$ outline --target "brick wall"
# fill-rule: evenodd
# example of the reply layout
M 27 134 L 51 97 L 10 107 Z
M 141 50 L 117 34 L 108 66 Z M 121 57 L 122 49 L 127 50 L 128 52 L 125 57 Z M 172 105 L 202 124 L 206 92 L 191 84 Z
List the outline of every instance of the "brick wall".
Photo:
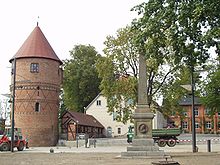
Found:
M 219 125 L 220 121 L 220 117 L 217 112 L 214 116 L 207 115 L 206 113 L 205 106 L 203 105 L 197 105 L 196 104 L 195 109 L 198 109 L 198 115 L 195 115 L 195 126 L 197 122 L 196 134 L 197 133 L 220 133 L 220 129 Z M 191 133 L 192 131 L 192 121 L 191 123 L 192 115 L 192 106 L 190 105 L 188 106 L 184 106 L 185 111 L 186 113 L 186 115 L 182 120 L 178 114 L 174 116 L 170 116 L 170 118 L 175 122 L 173 123 L 178 123 L 181 125 L 184 123 L 182 122 L 187 122 L 187 128 L 183 128 L 183 131 L 187 133 Z M 210 122 L 211 126 L 210 128 L 206 128 L 206 123 L 209 122 Z
M 24 137 L 28 138 L 30 146 L 49 146 L 56 145 L 58 138 L 58 120 L 59 98 L 60 87 L 62 76 L 62 74 L 59 68 L 60 63 L 56 61 L 48 59 L 32 58 L 23 58 L 16 60 L 17 67 L 16 72 L 16 86 L 15 109 L 15 127 L 21 128 Z M 30 63 L 39 63 L 39 73 L 30 73 Z M 35 106 L 37 102 L 40 104 L 39 112 L 36 112 L 36 108 Z

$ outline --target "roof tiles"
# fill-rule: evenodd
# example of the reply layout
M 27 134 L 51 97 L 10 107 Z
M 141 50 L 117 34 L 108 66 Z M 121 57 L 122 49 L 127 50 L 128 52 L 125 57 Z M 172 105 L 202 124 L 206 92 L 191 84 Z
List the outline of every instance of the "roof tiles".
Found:
M 75 120 L 76 121 L 78 121 L 78 124 L 81 125 L 93 126 L 94 127 L 104 128 L 104 126 L 96 119 L 91 115 L 89 115 L 82 113 L 71 111 L 67 111 L 65 112 L 70 113 Z
M 59 62 L 62 64 L 61 60 L 58 57 L 49 43 L 41 30 L 39 26 L 36 26 L 29 36 L 25 41 L 13 58 L 9 61 L 11 62 L 12 61 L 14 57 L 19 58 L 45 58 L 54 60 Z

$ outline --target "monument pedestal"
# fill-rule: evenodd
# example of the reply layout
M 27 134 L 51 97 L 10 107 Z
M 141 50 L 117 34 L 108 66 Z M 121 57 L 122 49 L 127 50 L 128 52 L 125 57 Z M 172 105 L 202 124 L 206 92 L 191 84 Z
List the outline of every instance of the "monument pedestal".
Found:
M 122 152 L 121 155 L 122 158 L 159 158 L 161 159 L 165 157 L 165 155 L 164 151 L 158 149 L 160 148 L 154 144 L 153 139 L 134 139 L 132 143 L 132 145 L 127 147 L 127 152 Z
M 158 146 L 156 146 L 152 137 L 152 120 L 154 117 L 154 115 L 150 110 L 148 106 L 149 105 L 137 105 L 137 108 L 133 116 L 134 122 L 134 130 L 135 136 L 132 142 L 132 145 L 127 147 L 127 152 L 122 152 L 121 155 L 122 158 L 164 158 L 165 154 L 164 155 L 164 151 L 161 150 L 160 151 Z

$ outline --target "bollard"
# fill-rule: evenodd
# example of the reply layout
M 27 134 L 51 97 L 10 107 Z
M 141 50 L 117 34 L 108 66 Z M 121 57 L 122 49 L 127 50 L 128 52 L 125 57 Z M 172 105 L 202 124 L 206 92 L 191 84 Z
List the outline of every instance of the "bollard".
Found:
M 197 145 L 196 148 L 195 152 L 198 152 L 199 149 Z
M 54 149 L 52 148 L 50 148 L 50 153 L 54 153 Z
M 94 148 L 96 148 L 96 139 L 94 139 Z
M 85 148 L 88 148 L 89 139 L 87 138 L 85 138 Z
M 211 140 L 207 140 L 207 146 L 208 152 L 211 152 Z
M 85 134 L 85 148 L 89 148 L 89 134 Z

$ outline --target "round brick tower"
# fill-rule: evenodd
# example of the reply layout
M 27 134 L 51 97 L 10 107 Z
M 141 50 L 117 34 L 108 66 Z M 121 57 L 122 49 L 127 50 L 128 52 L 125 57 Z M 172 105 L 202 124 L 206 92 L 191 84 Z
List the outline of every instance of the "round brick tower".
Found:
M 62 71 L 61 67 L 62 63 L 52 48 L 44 35 L 41 30 L 39 26 L 36 26 L 32 32 L 15 55 L 10 61 L 13 65 L 16 61 L 15 92 L 15 98 L 14 115 L 15 127 L 21 128 L 23 136 L 27 138 L 30 146 L 52 146 L 57 144 L 58 138 L 58 121 L 59 99 L 60 88 L 62 80 Z M 13 74 L 12 79 L 13 81 Z

